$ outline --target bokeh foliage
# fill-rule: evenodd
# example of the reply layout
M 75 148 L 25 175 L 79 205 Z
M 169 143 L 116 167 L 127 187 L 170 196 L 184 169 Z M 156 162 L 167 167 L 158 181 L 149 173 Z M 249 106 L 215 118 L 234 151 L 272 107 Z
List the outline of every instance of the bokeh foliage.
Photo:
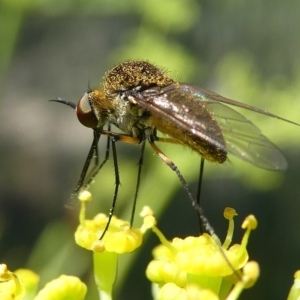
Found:
M 115 64 L 127 59 L 146 59 L 162 67 L 176 79 L 213 90 L 223 95 L 270 111 L 299 123 L 299 61 L 300 41 L 298 36 L 300 4 L 295 1 L 215 1 L 203 2 L 194 0 L 98 1 L 15 1 L 1 0 L 0 5 L 0 38 L 1 142 L 1 185 L 2 195 L 0 203 L 1 247 L 1 259 L 16 268 L 26 265 L 40 272 L 44 282 L 63 272 L 81 276 L 92 283 L 90 259 L 86 253 L 75 246 L 72 237 L 77 222 L 76 207 L 72 210 L 64 208 L 81 169 L 91 138 L 91 132 L 80 127 L 72 111 L 50 104 L 45 100 L 60 96 L 77 100 L 85 90 L 90 79 L 92 87 L 98 85 L 105 71 Z M 206 165 L 203 197 L 205 210 L 216 228 L 222 227 L 215 218 L 220 219 L 224 206 L 232 205 L 243 214 L 256 213 L 263 229 L 252 250 L 263 270 L 261 283 L 257 288 L 258 295 L 265 294 L 267 298 L 286 294 L 299 260 L 298 254 L 300 247 L 297 224 L 299 195 L 297 177 L 299 163 L 299 129 L 283 122 L 248 112 L 241 111 L 261 128 L 287 154 L 291 169 L 286 173 L 272 173 L 257 169 L 233 158 L 224 166 Z M 138 211 L 146 202 L 159 216 L 172 203 L 161 224 L 170 230 L 170 238 L 176 233 L 176 224 L 191 226 L 180 234 L 186 234 L 198 224 L 189 220 L 194 218 L 192 209 L 174 174 L 147 150 L 139 200 Z M 122 185 L 117 214 L 129 217 L 139 151 L 128 145 L 118 145 Z M 100 210 L 108 211 L 114 187 L 114 176 L 110 160 L 92 188 L 95 200 L 90 209 L 91 216 Z M 181 147 L 163 145 L 162 148 L 179 167 L 193 189 L 197 178 L 199 156 Z M 136 263 L 136 257 L 128 255 L 128 260 L 121 262 L 118 285 L 121 300 L 127 288 L 135 285 L 128 281 L 128 273 Z M 274 261 L 279 256 L 283 259 L 290 258 L 286 264 L 275 266 Z M 148 244 L 138 257 L 149 258 L 150 253 Z M 284 243 L 280 251 L 273 250 L 279 243 Z M 143 276 L 130 273 L 134 281 Z M 91 289 L 88 299 L 95 299 Z M 141 293 L 147 284 L 141 283 Z M 140 291 L 135 290 L 137 300 Z M 255 291 L 248 295 L 253 299 Z M 284 226 L 287 219 L 292 222 Z

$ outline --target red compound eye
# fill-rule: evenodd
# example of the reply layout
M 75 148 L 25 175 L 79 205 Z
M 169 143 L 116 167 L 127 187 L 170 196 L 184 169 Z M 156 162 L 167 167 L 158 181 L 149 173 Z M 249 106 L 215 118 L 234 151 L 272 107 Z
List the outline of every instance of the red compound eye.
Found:
M 96 128 L 98 124 L 98 120 L 91 106 L 91 105 L 88 93 L 87 95 L 86 93 L 80 100 L 77 105 L 77 109 L 76 111 L 78 119 L 82 125 L 83 125 L 90 128 Z

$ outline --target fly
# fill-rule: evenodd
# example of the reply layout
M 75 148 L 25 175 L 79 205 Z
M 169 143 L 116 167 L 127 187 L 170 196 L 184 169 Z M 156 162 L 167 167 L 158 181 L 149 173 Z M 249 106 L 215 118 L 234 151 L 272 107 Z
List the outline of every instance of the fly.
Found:
M 111 147 L 116 177 L 116 186 L 107 226 L 101 238 L 103 237 L 113 215 L 120 183 L 115 142 L 120 141 L 132 144 L 142 144 L 135 196 L 131 220 L 132 224 L 140 180 L 145 143 L 147 141 L 155 152 L 177 175 L 188 195 L 204 227 L 210 234 L 214 235 L 213 229 L 206 218 L 199 203 L 200 195 L 200 185 L 196 201 L 191 193 L 187 183 L 177 167 L 157 146 L 155 142 L 167 142 L 184 145 L 201 155 L 201 166 L 200 178 L 202 178 L 204 160 L 220 164 L 228 160 L 228 153 L 233 155 L 260 168 L 275 171 L 285 170 L 287 166 L 287 161 L 279 149 L 250 121 L 242 115 L 226 105 L 239 107 L 281 120 L 299 126 L 299 124 L 280 117 L 261 109 L 223 97 L 213 92 L 178 82 L 167 76 L 163 70 L 146 61 L 127 61 L 113 68 L 105 74 L 102 87 L 98 89 L 88 90 L 79 101 L 77 105 L 60 98 L 53 100 L 70 106 L 74 109 L 80 122 L 85 126 L 93 129 L 94 138 L 81 175 L 75 190 L 75 195 L 83 188 L 87 188 L 89 184 L 108 159 Z M 105 158 L 100 165 L 98 161 L 98 150 L 97 146 L 101 135 L 108 136 L 107 149 Z M 96 166 L 86 180 L 86 175 L 92 159 L 96 155 Z M 117 127 L 124 133 L 115 133 L 110 130 L 112 124 Z M 159 137 L 157 132 L 162 133 L 168 137 Z

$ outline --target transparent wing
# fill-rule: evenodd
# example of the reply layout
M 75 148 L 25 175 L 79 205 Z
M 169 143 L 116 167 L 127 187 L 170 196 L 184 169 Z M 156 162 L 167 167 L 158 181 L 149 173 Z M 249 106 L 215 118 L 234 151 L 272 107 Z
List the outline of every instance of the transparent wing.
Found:
M 287 168 L 287 161 L 279 149 L 266 137 L 261 132 L 255 125 L 241 114 L 225 104 L 227 104 L 240 107 L 298 125 L 298 124 L 282 118 L 260 109 L 229 99 L 223 97 L 213 92 L 182 84 L 178 84 L 162 88 L 153 88 L 145 92 L 142 97 L 136 100 L 142 107 L 150 112 L 175 126 L 179 126 L 191 135 L 195 135 L 216 147 L 222 148 L 230 154 L 232 154 L 258 167 L 269 170 L 283 170 Z M 212 119 L 216 121 L 221 130 L 225 143 L 220 142 L 220 135 L 216 129 L 211 127 Z M 211 117 L 206 116 L 208 111 Z
M 252 122 L 236 111 L 222 103 L 236 106 L 272 117 L 297 125 L 298 124 L 282 118 L 263 110 L 229 99 L 223 97 L 213 92 L 192 87 L 185 85 L 181 85 L 182 89 L 195 95 L 200 101 L 204 101 L 208 109 L 217 121 L 223 133 L 225 139 L 227 152 L 232 154 L 263 169 L 274 170 L 285 170 L 287 167 L 287 161 L 279 149 L 266 137 L 260 131 Z
M 262 133 L 254 124 L 239 113 L 219 102 L 208 101 L 207 106 L 209 111 L 213 114 L 221 129 L 225 139 L 227 152 L 236 156 L 261 168 L 272 170 L 283 170 L 287 168 L 287 162 L 285 158 L 278 148 L 266 137 Z

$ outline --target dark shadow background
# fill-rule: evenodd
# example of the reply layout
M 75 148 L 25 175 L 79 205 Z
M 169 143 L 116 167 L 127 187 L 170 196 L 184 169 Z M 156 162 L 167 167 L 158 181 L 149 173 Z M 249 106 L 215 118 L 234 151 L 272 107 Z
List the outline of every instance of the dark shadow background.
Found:
M 91 284 L 88 299 L 95 299 L 90 253 L 78 248 L 73 241 L 73 233 L 78 223 L 76 202 L 70 201 L 70 195 L 77 181 L 92 139 L 92 131 L 81 126 L 70 109 L 47 101 L 58 96 L 77 102 L 90 84 L 93 88 L 98 85 L 107 70 L 126 59 L 145 59 L 166 68 L 174 78 L 213 90 L 225 96 L 265 109 L 299 123 L 300 98 L 299 94 L 300 74 L 299 53 L 300 3 L 290 0 L 284 2 L 271 0 L 245 2 L 235 1 L 163 1 L 131 1 L 115 4 L 110 1 L 97 1 L 50 2 L 42 6 L 33 0 L 15 6 L 7 1 L 0 1 L 0 87 L 1 91 L 0 126 L 1 153 L 0 158 L 0 261 L 7 264 L 11 270 L 22 267 L 30 267 L 41 275 L 41 285 L 63 273 L 76 275 Z M 250 259 L 260 262 L 261 276 L 257 284 L 242 295 L 242 299 L 280 299 L 285 298 L 293 281 L 293 275 L 300 265 L 299 217 L 300 213 L 299 180 L 299 148 L 300 128 L 250 112 L 242 112 L 261 128 L 266 135 L 280 147 L 289 162 L 289 169 L 283 173 L 264 172 L 235 159 L 223 166 L 206 164 L 203 188 L 203 206 L 208 218 L 221 238 L 225 237 L 227 224 L 222 215 L 224 208 L 230 205 L 237 210 L 235 242 L 239 242 L 242 235 L 240 225 L 247 214 L 254 214 L 259 222 L 259 228 L 251 235 L 249 247 Z M 145 204 L 151 205 L 157 215 L 162 214 L 158 225 L 168 238 L 197 234 L 197 219 L 186 195 L 175 176 L 147 149 L 138 210 Z M 151 299 L 149 283 L 144 276 L 144 270 L 151 257 L 151 249 L 159 242 L 151 233 L 142 250 L 138 250 L 125 278 L 120 277 L 116 289 L 117 299 Z M 117 212 L 128 217 L 135 183 L 139 147 L 119 144 L 118 148 L 122 183 Z M 92 188 L 95 201 L 91 204 L 90 217 L 99 211 L 108 211 L 114 184 L 113 163 L 109 162 Z M 182 147 L 167 146 L 165 152 L 176 162 L 190 184 L 192 192 L 196 190 L 199 157 Z M 136 223 L 141 224 L 137 216 Z

